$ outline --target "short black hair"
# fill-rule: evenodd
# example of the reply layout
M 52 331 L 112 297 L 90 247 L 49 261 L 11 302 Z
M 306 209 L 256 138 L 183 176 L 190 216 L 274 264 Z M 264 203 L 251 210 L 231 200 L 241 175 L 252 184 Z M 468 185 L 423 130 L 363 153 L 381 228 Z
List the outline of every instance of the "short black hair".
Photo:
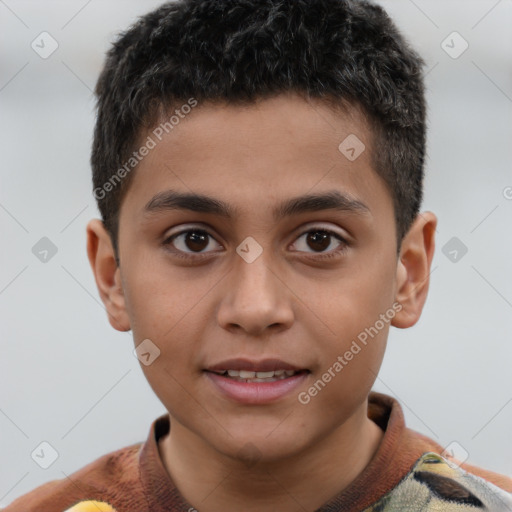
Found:
M 426 135 L 424 87 L 422 69 L 425 62 L 405 40 L 383 8 L 365 0 L 178 0 L 166 3 L 138 19 L 130 28 L 119 35 L 109 50 L 95 89 L 97 113 L 91 156 L 94 194 L 105 226 L 111 236 L 116 258 L 119 265 L 118 233 L 121 202 L 132 179 L 138 161 L 132 156 L 143 130 L 153 127 L 172 108 L 208 100 L 233 104 L 246 104 L 287 92 L 296 92 L 305 98 L 320 98 L 332 106 L 354 105 L 363 110 L 373 137 L 371 153 L 374 170 L 384 179 L 393 199 L 397 238 L 397 250 L 419 211 L 422 199 Z

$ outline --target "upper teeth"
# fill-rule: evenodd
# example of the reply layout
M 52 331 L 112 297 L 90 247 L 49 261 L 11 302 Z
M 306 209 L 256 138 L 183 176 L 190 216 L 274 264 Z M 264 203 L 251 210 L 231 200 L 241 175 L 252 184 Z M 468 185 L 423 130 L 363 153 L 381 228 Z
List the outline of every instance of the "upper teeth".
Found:
M 266 372 L 261 371 L 255 372 L 257 371 L 233 370 L 227 370 L 228 375 L 231 377 L 239 377 L 244 379 L 259 378 L 269 378 L 283 376 L 293 376 L 296 372 L 292 370 L 287 370 L 265 371 Z

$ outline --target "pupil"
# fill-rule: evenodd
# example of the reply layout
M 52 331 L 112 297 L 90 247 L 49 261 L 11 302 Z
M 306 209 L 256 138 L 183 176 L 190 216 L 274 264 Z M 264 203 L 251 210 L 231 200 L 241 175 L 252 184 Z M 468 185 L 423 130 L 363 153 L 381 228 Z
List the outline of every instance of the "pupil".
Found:
M 189 249 L 194 250 L 196 249 L 200 251 L 204 249 L 207 245 L 207 236 L 205 232 L 194 231 L 187 234 L 185 243 Z M 196 247 L 193 245 L 196 244 Z
M 312 241 L 313 249 L 321 251 L 326 249 L 330 244 L 325 242 L 330 238 L 330 235 L 323 231 L 311 232 L 308 236 L 308 243 Z M 317 247 L 313 247 L 316 243 Z

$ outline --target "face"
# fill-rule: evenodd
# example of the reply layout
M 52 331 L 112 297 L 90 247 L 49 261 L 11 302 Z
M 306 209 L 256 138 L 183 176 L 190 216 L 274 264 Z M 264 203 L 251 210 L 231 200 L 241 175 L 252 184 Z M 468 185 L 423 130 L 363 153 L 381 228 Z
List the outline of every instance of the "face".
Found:
M 373 171 L 370 157 L 371 135 L 363 119 L 354 108 L 349 115 L 337 113 L 319 102 L 309 102 L 295 95 L 284 95 L 247 107 L 200 104 L 177 125 L 156 144 L 138 166 L 120 211 L 119 250 L 124 312 L 136 344 L 151 339 L 150 354 L 156 345 L 161 354 L 150 364 L 141 366 L 149 383 L 171 415 L 171 422 L 225 455 L 236 456 L 249 442 L 256 446 L 261 457 L 270 459 L 291 455 L 328 436 L 361 409 L 378 373 L 383 357 L 397 289 L 396 230 L 391 196 L 381 178 Z M 347 143 L 339 150 L 340 143 L 354 134 L 366 147 L 354 160 L 362 146 Z M 199 194 L 209 201 L 179 199 L 180 194 Z M 312 195 L 325 198 L 307 201 L 300 199 Z

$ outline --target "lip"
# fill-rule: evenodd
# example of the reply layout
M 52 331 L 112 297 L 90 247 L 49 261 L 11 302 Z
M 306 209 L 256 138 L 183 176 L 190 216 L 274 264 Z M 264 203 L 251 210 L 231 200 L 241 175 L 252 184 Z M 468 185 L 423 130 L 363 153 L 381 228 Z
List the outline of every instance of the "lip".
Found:
M 276 358 L 271 358 L 258 361 L 242 358 L 234 358 L 228 360 L 222 361 L 205 369 L 207 372 L 219 372 L 231 370 L 259 371 L 264 372 L 280 370 L 296 371 L 307 370 L 305 369 L 288 363 Z
M 297 374 L 287 378 L 266 383 L 257 382 L 251 383 L 237 381 L 213 372 L 205 371 L 205 375 L 213 385 L 217 392 L 239 403 L 246 404 L 263 404 L 273 402 L 283 398 L 299 386 L 309 375 L 308 371 L 301 372 Z

